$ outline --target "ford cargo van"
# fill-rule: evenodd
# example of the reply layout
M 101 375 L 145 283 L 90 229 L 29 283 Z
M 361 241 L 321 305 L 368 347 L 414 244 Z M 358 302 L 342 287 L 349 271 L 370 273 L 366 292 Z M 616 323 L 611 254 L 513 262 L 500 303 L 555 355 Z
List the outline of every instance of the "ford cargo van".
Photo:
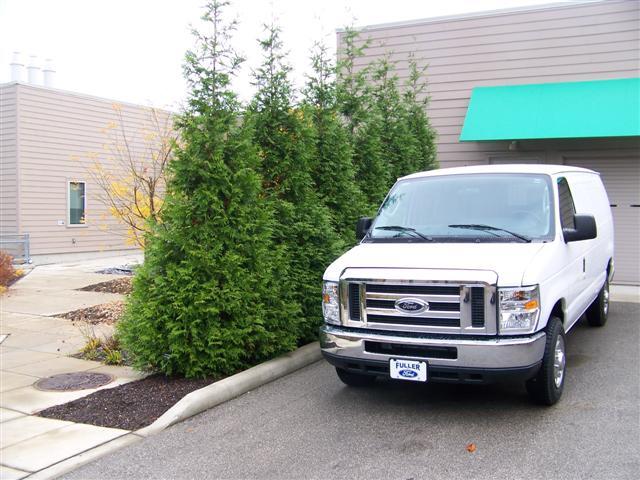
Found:
M 381 377 L 418 382 L 450 382 L 483 383 L 506 377 L 523 380 L 532 399 L 549 406 L 560 400 L 566 375 L 566 334 L 585 313 L 590 326 L 604 326 L 609 308 L 609 284 L 614 272 L 613 222 L 607 195 L 598 173 L 577 167 L 544 165 L 495 165 L 444 169 L 413 174 L 399 179 L 390 191 L 374 219 L 360 218 L 356 229 L 361 242 L 330 265 L 324 274 L 323 299 L 324 324 L 320 332 L 322 354 L 336 369 L 338 377 L 349 386 L 364 386 Z

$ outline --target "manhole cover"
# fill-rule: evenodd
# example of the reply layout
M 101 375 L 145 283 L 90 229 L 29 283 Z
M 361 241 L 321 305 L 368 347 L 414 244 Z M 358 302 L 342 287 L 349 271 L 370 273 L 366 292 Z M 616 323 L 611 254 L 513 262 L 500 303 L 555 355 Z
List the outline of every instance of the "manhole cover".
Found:
M 34 385 L 37 389 L 51 391 L 71 391 L 96 388 L 107 384 L 113 381 L 113 377 L 107 374 L 86 372 L 75 372 L 56 375 L 38 381 Z

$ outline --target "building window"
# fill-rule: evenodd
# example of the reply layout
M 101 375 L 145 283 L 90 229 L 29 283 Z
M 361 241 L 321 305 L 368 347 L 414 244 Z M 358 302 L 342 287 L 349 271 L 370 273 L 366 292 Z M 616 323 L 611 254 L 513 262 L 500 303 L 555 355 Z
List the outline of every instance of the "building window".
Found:
M 575 229 L 574 216 L 576 212 L 570 189 L 567 180 L 562 177 L 557 180 L 559 199 L 560 220 L 562 228 L 566 228 Z
M 86 189 L 85 182 L 77 181 L 70 181 L 68 184 L 68 225 L 72 226 L 75 225 L 86 225 Z

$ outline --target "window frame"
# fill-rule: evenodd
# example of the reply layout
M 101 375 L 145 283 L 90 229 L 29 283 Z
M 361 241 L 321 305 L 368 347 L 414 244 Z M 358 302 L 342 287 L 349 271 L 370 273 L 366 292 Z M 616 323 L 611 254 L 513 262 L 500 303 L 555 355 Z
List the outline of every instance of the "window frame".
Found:
M 69 179 L 67 182 L 67 199 L 66 224 L 67 228 L 88 228 L 87 217 L 87 182 L 83 180 L 76 180 Z M 83 207 L 83 212 L 85 220 L 85 223 L 71 224 L 71 190 L 70 188 L 71 184 L 84 184 Z

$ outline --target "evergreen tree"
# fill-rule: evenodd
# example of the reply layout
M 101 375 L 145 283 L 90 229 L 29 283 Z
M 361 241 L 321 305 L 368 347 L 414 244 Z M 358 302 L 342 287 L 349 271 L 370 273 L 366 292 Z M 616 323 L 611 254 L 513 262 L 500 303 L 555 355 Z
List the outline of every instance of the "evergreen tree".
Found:
M 285 246 L 290 265 L 289 277 L 281 279 L 289 295 L 290 301 L 301 306 L 300 338 L 305 341 L 317 338 L 317 328 L 321 323 L 321 282 L 324 269 L 339 253 L 342 247 L 338 236 L 332 227 L 330 213 L 315 191 L 312 175 L 315 151 L 312 125 L 301 110 L 294 106 L 292 85 L 288 77 L 290 69 L 285 63 L 278 27 L 267 27 L 267 37 L 259 42 L 264 52 L 263 64 L 254 72 L 254 81 L 257 91 L 250 107 L 252 122 L 255 126 L 255 141 L 259 147 L 262 159 L 262 173 L 268 202 L 274 206 L 278 223 L 274 236 L 278 244 Z
M 415 162 L 415 140 L 409 129 L 407 121 L 408 116 L 404 109 L 405 105 L 402 100 L 402 96 L 398 86 L 398 78 L 394 71 L 394 66 L 389 60 L 387 56 L 377 61 L 372 75 L 373 82 L 372 94 L 373 98 L 373 108 L 380 116 L 382 124 L 381 135 L 381 140 L 383 155 L 389 165 L 391 176 L 391 182 L 400 177 L 409 173 L 413 173 L 412 169 Z
M 312 58 L 313 74 L 309 76 L 305 90 L 304 106 L 305 116 L 310 118 L 314 128 L 314 160 L 313 176 L 317 192 L 325 205 L 329 208 L 334 226 L 345 245 L 353 245 L 355 241 L 355 225 L 358 217 L 366 212 L 364 197 L 355 180 L 355 170 L 353 164 L 353 149 L 348 132 L 341 122 L 336 98 L 335 68 L 330 62 L 325 45 L 316 45 Z
M 422 171 L 438 168 L 436 142 L 436 132 L 430 124 L 426 111 L 429 99 L 426 93 L 426 85 L 425 77 L 426 67 L 419 69 L 414 56 L 409 57 L 409 76 L 406 82 L 403 98 L 404 111 L 408 128 L 414 139 L 414 143 L 416 163 L 411 166 L 412 171 Z
M 353 153 L 353 162 L 358 186 L 364 194 L 367 214 L 374 214 L 392 183 L 392 178 L 390 164 L 386 158 L 382 140 L 383 130 L 383 118 L 375 108 L 369 78 L 371 71 L 370 65 L 362 66 L 357 63 L 369 45 L 367 41 L 362 42 L 357 31 L 346 27 L 343 40 L 343 47 L 338 56 L 337 69 L 337 107 L 350 134 Z
M 282 290 L 281 279 L 288 276 L 282 248 L 273 243 L 274 219 L 269 203 L 264 202 L 260 173 L 260 158 L 252 141 L 253 133 L 249 125 L 240 121 L 239 106 L 229 80 L 242 61 L 228 44 L 234 25 L 223 22 L 222 11 L 226 4 L 215 0 L 207 5 L 203 19 L 211 29 L 211 33 L 197 32 L 197 49 L 187 53 L 184 70 L 191 89 L 189 104 L 179 122 L 182 139 L 170 168 L 171 172 L 162 224 L 149 239 L 144 264 L 137 273 L 125 317 L 119 326 L 119 334 L 136 367 L 191 377 L 228 374 L 294 348 L 296 344 L 295 322 L 299 312 L 294 304 L 288 302 Z M 319 293 L 312 299 L 319 304 Z

